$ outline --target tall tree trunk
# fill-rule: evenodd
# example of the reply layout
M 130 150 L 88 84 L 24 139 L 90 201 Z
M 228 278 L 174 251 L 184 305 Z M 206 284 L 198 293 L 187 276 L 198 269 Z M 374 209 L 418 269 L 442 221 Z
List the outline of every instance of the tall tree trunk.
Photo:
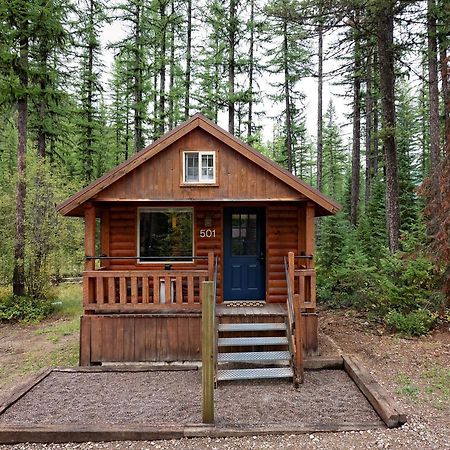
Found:
M 350 220 L 353 226 L 356 226 L 358 217 L 358 209 L 360 185 L 360 166 L 361 134 L 361 81 L 360 72 L 361 68 L 360 59 L 360 46 L 359 37 L 356 36 L 354 50 L 354 63 L 353 86 L 353 134 L 352 157 L 351 197 L 350 208 Z
M 185 83 L 185 90 L 184 113 L 185 119 L 189 118 L 190 112 L 190 100 L 191 78 L 191 72 L 192 50 L 192 0 L 187 0 L 187 28 L 186 51 L 186 60 Z
M 250 144 L 252 140 L 253 124 L 253 98 L 254 58 L 254 39 L 255 41 L 254 33 L 255 35 L 254 26 L 254 0 L 250 0 L 250 30 L 249 53 L 249 97 L 248 109 L 247 128 L 247 140 Z
M 22 93 L 17 102 L 18 113 L 17 122 L 18 141 L 17 152 L 17 172 L 16 195 L 16 216 L 15 225 L 16 231 L 14 255 L 13 282 L 13 294 L 20 296 L 25 294 L 25 272 L 24 268 L 25 246 L 25 208 L 26 186 L 25 182 L 26 164 L 26 155 L 28 119 L 28 92 L 28 37 L 22 37 L 19 43 L 20 47 L 19 64 L 19 80 Z
M 372 150 L 372 125 L 373 103 L 372 62 L 372 55 L 370 52 L 367 58 L 366 81 L 366 160 L 365 183 L 365 207 L 367 208 L 371 195 L 371 188 L 373 176 L 373 164 L 374 154 Z
M 444 108 L 444 143 L 445 143 L 444 147 L 446 152 L 450 154 L 450 103 L 449 80 L 449 57 L 447 54 L 448 48 L 447 50 L 446 45 L 442 40 L 440 43 L 440 66 L 442 85 L 442 97 Z
M 166 114 L 165 107 L 165 100 L 166 92 L 165 94 L 166 72 L 166 32 L 167 28 L 166 19 L 166 7 L 165 0 L 160 0 L 160 22 L 162 25 L 160 40 L 161 38 L 160 47 L 160 69 L 159 74 L 160 82 L 159 105 L 159 134 L 163 135 L 165 131 L 165 118 Z
M 440 165 L 440 147 L 439 124 L 439 100 L 438 77 L 437 52 L 437 36 L 436 13 L 436 5 L 435 0 L 428 0 L 427 25 L 427 31 L 428 53 L 427 57 L 428 63 L 429 96 L 430 114 L 430 119 L 429 123 L 430 129 L 430 174 L 432 179 L 436 180 L 435 175 L 439 169 Z
M 236 43 L 236 16 L 237 0 L 230 0 L 229 11 L 229 36 L 228 73 L 228 131 L 232 134 L 234 134 L 235 122 L 235 77 L 236 63 L 235 59 Z
M 382 110 L 383 144 L 383 150 L 385 166 L 387 223 L 389 244 L 389 248 L 392 253 L 399 249 L 399 228 L 400 224 L 398 190 L 398 179 L 397 156 L 395 132 L 395 83 L 394 60 L 394 0 L 385 0 L 378 6 L 377 17 L 377 37 L 380 79 L 381 106 Z
M 174 115 L 174 94 L 175 60 L 175 25 L 174 21 L 175 17 L 175 11 L 174 0 L 171 0 L 171 9 L 170 38 L 170 58 L 169 81 L 169 105 L 168 109 L 169 121 L 169 129 L 173 128 L 175 120 Z
M 86 181 L 89 182 L 93 180 L 94 152 L 93 143 L 94 139 L 93 134 L 94 85 L 94 48 L 95 42 L 92 38 L 94 31 L 94 18 L 95 10 L 94 0 L 91 0 L 89 7 L 89 34 L 88 38 L 87 85 L 86 126 L 85 132 L 86 134 L 85 177 Z
M 293 168 L 292 136 L 292 126 L 290 94 L 289 76 L 288 53 L 287 19 L 283 19 L 283 58 L 284 80 L 284 94 L 285 98 L 286 132 L 286 140 L 287 162 L 287 167 L 292 174 Z
M 320 191 L 322 188 L 323 182 L 322 177 L 323 155 L 323 34 L 322 11 L 322 1 L 319 4 L 319 16 L 318 39 L 318 102 L 317 125 L 317 186 Z
M 374 84 L 373 95 L 373 176 L 374 178 L 378 176 L 379 164 L 379 100 L 378 95 L 379 87 L 377 81 L 376 73 L 376 69 L 378 66 L 378 54 L 375 49 L 373 57 Z
M 134 94 L 134 152 L 137 153 L 144 147 L 142 127 L 143 127 L 142 112 L 142 97 L 143 93 L 142 82 L 142 54 L 141 31 L 141 4 L 137 2 L 136 7 L 134 20 L 135 24 L 134 35 L 134 46 L 133 50 L 134 54 L 133 82 L 134 86 L 133 88 Z

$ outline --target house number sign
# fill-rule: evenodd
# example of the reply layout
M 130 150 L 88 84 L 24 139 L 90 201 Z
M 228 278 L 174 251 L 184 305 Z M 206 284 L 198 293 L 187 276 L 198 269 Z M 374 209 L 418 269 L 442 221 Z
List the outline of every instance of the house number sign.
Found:
M 207 238 L 216 237 L 216 230 L 214 229 L 200 229 L 199 234 L 201 238 Z

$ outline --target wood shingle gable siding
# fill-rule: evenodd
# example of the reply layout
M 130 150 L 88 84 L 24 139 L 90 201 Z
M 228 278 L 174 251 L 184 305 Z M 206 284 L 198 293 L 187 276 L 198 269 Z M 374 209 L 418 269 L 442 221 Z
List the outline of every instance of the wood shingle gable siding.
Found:
M 340 209 L 339 204 L 297 178 L 268 158 L 213 123 L 200 114 L 195 114 L 191 118 L 85 188 L 58 206 L 58 211 L 65 215 L 81 216 L 83 212 L 81 206 L 89 200 L 117 201 L 180 200 L 230 200 L 312 200 L 316 205 L 316 215 L 324 215 L 333 214 Z M 209 186 L 182 186 L 180 175 L 182 171 L 182 150 L 217 150 L 218 179 L 216 184 Z

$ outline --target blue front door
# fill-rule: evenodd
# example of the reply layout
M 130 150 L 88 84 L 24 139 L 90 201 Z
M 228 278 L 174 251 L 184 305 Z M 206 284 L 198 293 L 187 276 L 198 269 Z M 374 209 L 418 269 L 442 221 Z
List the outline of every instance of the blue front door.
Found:
M 264 208 L 224 208 L 224 300 L 265 300 L 265 219 Z

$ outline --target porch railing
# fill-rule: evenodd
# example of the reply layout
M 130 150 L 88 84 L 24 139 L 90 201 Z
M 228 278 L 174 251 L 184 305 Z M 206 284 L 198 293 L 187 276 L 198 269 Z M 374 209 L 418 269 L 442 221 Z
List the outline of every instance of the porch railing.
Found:
M 84 271 L 83 276 L 83 301 L 84 309 L 88 311 L 126 311 L 165 308 L 186 308 L 199 306 L 201 302 L 201 290 L 202 282 L 207 280 L 214 281 L 214 253 L 209 253 L 207 259 L 209 266 L 205 269 L 179 270 L 128 270 L 124 271 L 110 270 L 100 270 Z

